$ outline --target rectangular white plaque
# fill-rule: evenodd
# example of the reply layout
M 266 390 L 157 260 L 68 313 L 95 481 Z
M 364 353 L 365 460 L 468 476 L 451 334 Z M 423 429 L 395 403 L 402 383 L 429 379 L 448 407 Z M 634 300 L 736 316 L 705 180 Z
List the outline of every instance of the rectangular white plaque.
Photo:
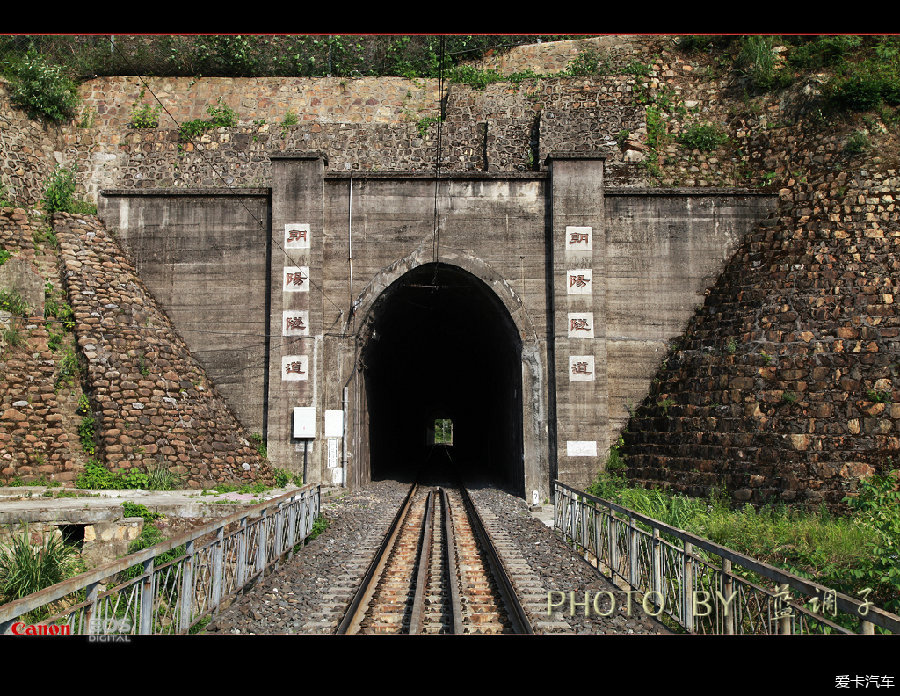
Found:
M 594 356 L 590 355 L 577 355 L 569 357 L 569 377 L 570 381 L 594 381 Z
M 343 437 L 343 410 L 326 410 L 324 423 L 325 437 L 330 438 L 339 438 Z
M 565 232 L 566 237 L 565 244 L 566 251 L 572 251 L 579 252 L 592 250 L 592 227 L 586 227 L 567 226 Z
M 283 336 L 309 336 L 309 314 L 308 310 L 283 310 L 282 333 Z
M 586 456 L 597 457 L 597 445 L 596 441 L 567 441 L 567 456 L 573 457 Z
M 284 249 L 310 249 L 310 225 L 305 223 L 289 223 L 285 225 Z
M 329 469 L 335 469 L 338 465 L 338 440 L 335 438 L 328 438 L 327 443 L 327 465 Z
M 568 313 L 568 337 L 573 338 L 594 338 L 594 324 L 592 311 L 585 313 Z
M 567 294 L 573 294 L 588 295 L 592 294 L 592 269 L 574 269 L 567 271 L 566 278 Z
M 316 411 L 315 407 L 294 407 L 293 412 L 293 435 L 295 438 L 312 439 L 316 437 Z
M 288 355 L 282 357 L 282 368 L 281 372 L 283 381 L 308 381 L 308 355 Z
M 309 292 L 309 270 L 308 266 L 285 266 L 283 272 L 283 290 L 286 292 Z

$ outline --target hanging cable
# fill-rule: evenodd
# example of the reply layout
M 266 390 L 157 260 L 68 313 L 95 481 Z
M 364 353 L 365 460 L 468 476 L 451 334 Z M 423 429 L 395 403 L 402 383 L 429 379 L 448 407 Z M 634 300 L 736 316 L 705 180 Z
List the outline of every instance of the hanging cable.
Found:
M 442 152 L 442 127 L 444 119 L 444 71 L 445 49 L 445 38 L 442 34 L 440 39 L 438 96 L 439 100 L 439 117 L 437 127 L 437 135 L 435 169 L 434 201 L 433 206 L 433 261 L 435 265 L 432 284 L 436 286 L 440 249 L 440 236 L 438 214 L 438 194 L 440 182 L 440 172 Z

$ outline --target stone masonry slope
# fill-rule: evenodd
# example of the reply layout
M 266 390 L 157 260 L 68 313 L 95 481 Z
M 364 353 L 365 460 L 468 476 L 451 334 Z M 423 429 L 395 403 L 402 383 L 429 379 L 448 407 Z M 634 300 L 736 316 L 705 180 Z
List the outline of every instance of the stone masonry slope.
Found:
M 746 238 L 660 370 L 646 400 L 635 412 L 623 436 L 630 477 L 647 484 L 664 484 L 695 496 L 723 483 L 736 500 L 759 504 L 776 500 L 840 508 L 842 497 L 855 491 L 859 480 L 873 473 L 887 473 L 900 452 L 900 318 L 895 300 L 900 289 L 900 218 L 894 204 L 900 183 L 897 170 L 877 157 L 865 161 L 841 151 L 839 137 L 799 128 L 786 136 L 774 134 L 766 150 L 785 154 L 767 163 L 776 171 L 803 171 L 804 182 L 790 180 L 781 193 L 781 213 Z M 791 161 L 792 153 L 819 153 L 806 161 Z
M 80 390 L 77 380 L 65 378 L 66 356 L 73 354 L 72 336 L 52 314 L 45 300 L 52 301 L 60 285 L 55 250 L 38 221 L 30 217 L 23 208 L 0 208 L 0 248 L 10 255 L 0 266 L 0 291 L 21 298 L 28 309 L 25 313 L 0 310 L 0 484 L 41 480 L 62 483 L 72 483 L 83 464 L 74 421 Z
M 184 477 L 186 486 L 198 488 L 219 482 L 260 481 L 271 485 L 273 472 L 265 459 L 252 447 L 242 427 L 139 278 L 131 261 L 97 218 L 57 213 L 54 220 L 70 302 L 75 315 L 77 343 L 88 367 L 85 383 L 97 423 L 98 455 L 110 469 L 138 467 L 148 471 L 159 466 Z

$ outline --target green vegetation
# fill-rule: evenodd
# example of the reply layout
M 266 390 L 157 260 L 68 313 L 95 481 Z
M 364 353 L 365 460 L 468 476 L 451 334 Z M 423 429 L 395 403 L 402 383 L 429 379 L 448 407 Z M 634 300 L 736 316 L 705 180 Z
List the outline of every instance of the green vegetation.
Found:
M 235 492 L 241 494 L 252 494 L 259 495 L 270 489 L 262 482 L 257 482 L 253 484 L 238 484 L 222 483 L 215 486 L 214 490 L 221 494 L 224 493 Z
M 115 473 L 108 470 L 93 458 L 85 465 L 85 469 L 76 478 L 75 484 L 78 489 L 101 490 L 110 490 L 149 489 L 149 475 L 136 468 L 128 469 L 120 469 Z
M 416 124 L 417 133 L 420 139 L 425 137 L 430 126 L 442 122 L 439 117 L 426 116 L 418 120 Z
M 434 445 L 453 445 L 453 423 L 451 419 L 436 419 L 434 423 Z
M 0 182 L 0 208 L 9 207 L 15 207 L 14 203 L 11 199 L 8 191 L 5 185 Z
M 817 511 L 794 509 L 782 504 L 732 507 L 722 490 L 712 490 L 707 498 L 693 498 L 661 490 L 631 487 L 623 474 L 624 465 L 611 472 L 608 465 L 586 492 L 627 507 L 639 513 L 705 538 L 743 554 L 759 559 L 858 598 L 863 598 L 866 587 L 873 590 L 867 599 L 894 613 L 900 608 L 900 568 L 897 563 L 900 552 L 900 496 L 895 475 L 875 477 L 863 481 L 858 497 L 844 499 L 854 509 L 851 516 L 833 516 L 824 507 Z M 611 453 L 610 460 L 621 461 L 621 455 Z
M 294 549 L 293 549 L 295 553 L 301 550 L 303 546 L 309 544 L 328 528 L 330 522 L 327 518 L 320 514 L 314 521 L 310 533 L 305 539 L 295 544 Z
M 210 119 L 196 119 L 182 123 L 179 128 L 179 139 L 182 143 L 187 142 L 209 130 L 220 127 L 234 127 L 237 123 L 237 116 L 235 111 L 225 104 L 220 97 L 215 105 L 209 105 L 207 109 Z
M 76 187 L 76 164 L 67 169 L 59 164 L 46 183 L 42 203 L 44 212 L 48 214 L 55 212 L 63 212 L 79 214 L 96 214 L 96 205 L 75 199 L 74 195 Z
M 251 444 L 255 447 L 257 452 L 261 457 L 266 458 L 267 456 L 267 450 L 266 445 L 261 434 L 259 433 L 254 433 L 250 435 Z
M 772 89 L 776 84 L 776 77 L 774 43 L 774 37 L 768 36 L 750 36 L 745 38 L 735 62 L 736 67 L 749 78 L 753 85 L 763 90 Z
M 876 403 L 890 403 L 892 399 L 892 395 L 891 391 L 870 389 L 867 392 L 867 397 L 872 401 Z
M 728 137 L 718 125 L 707 123 L 695 123 L 679 136 L 678 142 L 685 147 L 692 150 L 699 150 L 703 152 L 711 151 L 728 142 Z
M 69 66 L 73 76 L 86 78 L 93 75 L 220 76 L 373 76 L 436 77 L 441 67 L 445 68 L 517 45 L 567 38 L 559 35 L 448 35 L 444 37 L 437 35 L 125 35 L 104 35 L 0 36 L 0 54 L 13 61 L 31 48 L 48 63 Z
M 14 315 L 23 317 L 27 317 L 30 313 L 30 309 L 22 297 L 17 293 L 12 291 L 0 289 L 0 309 L 9 312 Z
M 64 386 L 69 385 L 73 385 L 81 370 L 76 353 L 71 347 L 65 353 L 59 363 L 59 371 L 56 378 L 54 386 L 57 391 Z
M 9 81 L 10 97 L 13 104 L 26 110 L 32 118 L 42 118 L 55 123 L 62 123 L 75 117 L 79 103 L 76 82 L 68 76 L 60 65 L 55 65 L 38 52 L 32 44 L 24 53 L 5 53 L 2 64 L 2 72 Z
M 122 504 L 124 518 L 134 518 L 139 517 L 146 521 L 152 521 L 163 517 L 162 513 L 151 512 L 145 505 L 127 501 Z
M 276 468 L 274 470 L 275 485 L 279 488 L 285 488 L 290 482 L 299 487 L 303 485 L 302 476 L 301 474 L 293 474 L 289 471 L 284 469 Z
M 591 48 L 582 51 L 570 62 L 562 74 L 566 76 L 578 77 L 579 76 L 591 76 L 601 74 L 606 74 L 610 71 L 607 56 L 595 49 Z
M 159 115 L 162 107 L 159 105 L 153 106 L 146 102 L 132 111 L 130 123 L 131 127 L 137 129 L 152 129 L 159 127 Z
M 872 146 L 866 133 L 862 131 L 856 131 L 846 140 L 844 147 L 844 152 L 849 155 L 861 154 L 868 151 Z
M 175 490 L 180 488 L 184 484 L 185 477 L 175 473 L 170 470 L 160 461 L 155 467 L 148 469 L 146 486 L 148 490 Z
M 900 490 L 898 486 L 898 475 L 900 471 L 896 470 L 886 475 L 874 476 L 863 481 L 857 496 L 844 499 L 854 512 L 857 523 L 869 533 L 864 540 L 865 556 L 861 562 L 848 571 L 855 586 L 871 587 L 873 591 L 871 600 L 886 610 L 896 613 L 900 612 L 900 517 Z
M 31 546 L 31 533 L 27 525 L 23 523 L 21 533 L 13 535 L 8 542 L 0 544 L 0 603 L 10 602 L 60 582 L 82 571 L 83 566 L 76 548 L 65 544 L 58 535 L 44 534 L 40 545 Z M 39 620 L 46 617 L 46 611 L 37 610 L 28 617 L 33 620 Z

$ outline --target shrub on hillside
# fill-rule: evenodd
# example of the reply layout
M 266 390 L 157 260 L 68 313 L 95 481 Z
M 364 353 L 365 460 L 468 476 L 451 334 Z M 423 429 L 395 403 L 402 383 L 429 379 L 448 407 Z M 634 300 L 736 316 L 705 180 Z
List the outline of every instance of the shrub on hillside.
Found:
M 65 74 L 61 66 L 51 64 L 40 54 L 30 48 L 24 55 L 6 62 L 3 70 L 10 82 L 10 96 L 12 103 L 24 109 L 34 118 L 44 118 L 57 123 L 65 122 L 75 116 L 79 102 L 76 83 Z

